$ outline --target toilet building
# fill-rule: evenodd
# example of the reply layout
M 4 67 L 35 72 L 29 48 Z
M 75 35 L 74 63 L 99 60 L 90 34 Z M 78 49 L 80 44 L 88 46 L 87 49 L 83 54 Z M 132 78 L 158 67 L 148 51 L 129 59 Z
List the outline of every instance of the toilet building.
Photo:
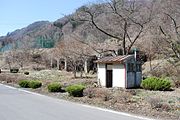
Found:
M 142 77 L 141 62 L 136 60 L 137 59 L 133 56 L 135 55 L 125 55 L 125 56 L 107 57 L 105 57 L 96 61 L 98 70 L 98 84 L 100 85 L 108 88 L 113 87 L 132 88 L 138 87 L 140 86 Z

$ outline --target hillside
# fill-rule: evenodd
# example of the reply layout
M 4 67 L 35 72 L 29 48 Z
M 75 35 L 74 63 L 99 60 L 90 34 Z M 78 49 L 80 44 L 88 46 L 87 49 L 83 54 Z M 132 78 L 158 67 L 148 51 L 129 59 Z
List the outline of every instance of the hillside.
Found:
M 35 45 L 32 46 L 40 47 L 44 47 L 46 48 L 53 47 L 56 41 L 60 40 L 59 39 L 62 35 L 62 31 L 58 28 L 56 27 L 51 23 L 47 21 L 39 21 L 34 23 L 33 23 L 26 27 L 21 29 L 16 30 L 13 32 L 9 33 L 5 36 L 0 37 L 1 51 L 5 51 L 12 48 L 12 44 L 14 43 L 19 45 L 16 47 L 20 47 L 22 41 L 25 42 L 25 41 L 30 42 L 35 42 Z
M 0 51 L 4 51 L 8 50 L 12 48 L 14 43 L 15 43 L 17 47 L 21 46 L 21 42 L 23 41 L 23 43 L 27 41 L 33 43 L 32 47 L 41 48 L 51 48 L 55 46 L 56 41 L 63 39 L 61 38 L 66 38 L 66 36 L 69 36 L 73 34 L 78 36 L 81 40 L 88 41 L 103 42 L 108 39 L 112 39 L 112 38 L 117 40 L 117 45 L 121 48 L 122 48 L 122 44 L 123 38 L 126 42 L 128 38 L 132 39 L 131 41 L 135 41 L 133 39 L 137 36 L 138 32 L 141 32 L 139 28 L 140 27 L 132 24 L 134 23 L 128 23 L 128 29 L 127 27 L 128 32 L 125 33 L 128 34 L 126 33 L 130 34 L 124 37 L 124 31 L 122 28 L 124 21 L 121 20 L 116 18 L 117 16 L 109 12 L 110 11 L 109 7 L 105 7 L 110 3 L 96 3 L 98 4 L 94 4 L 87 6 L 83 6 L 77 9 L 73 14 L 65 16 L 64 17 L 57 20 L 52 23 L 47 21 L 40 21 L 33 23 L 26 27 L 21 29 L 16 30 L 12 33 L 8 33 L 7 36 L 0 37 L 0 47 L 1 45 Z M 86 8 L 93 13 L 94 13 L 94 18 L 93 18 L 97 24 L 96 25 L 102 30 L 98 30 L 96 26 L 93 25 L 91 21 L 89 21 L 90 17 L 85 13 L 81 12 L 85 9 L 83 8 L 87 9 Z M 150 2 L 143 2 L 140 0 L 137 3 L 138 6 L 145 6 Z M 127 8 L 131 6 L 132 2 L 128 0 L 126 4 L 125 2 Z M 136 22 L 140 23 L 144 21 L 143 20 L 141 19 Z M 128 44 L 124 47 L 131 46 L 133 45 L 129 45 L 128 46 L 129 42 L 127 42 Z M 134 13 L 135 16 L 138 13 Z M 112 36 L 116 36 L 117 37 L 112 37 Z M 110 36 L 107 34 L 111 34 Z M 139 40 L 139 36 L 138 34 L 138 38 Z M 126 17 L 126 15 L 123 16 Z M 101 32 L 104 31 L 106 32 Z
M 77 15 L 81 8 L 78 8 L 73 14 L 66 16 L 63 17 L 53 22 L 43 21 L 38 21 L 27 26 L 27 27 L 20 29 L 18 29 L 10 33 L 9 33 L 5 36 L 0 36 L 0 51 L 5 51 L 11 49 L 12 49 L 14 42 L 18 47 L 21 46 L 22 41 L 23 43 L 27 41 L 30 42 L 34 42 L 34 45 L 31 47 L 46 48 L 50 48 L 54 47 L 56 42 L 62 39 L 62 36 L 68 36 L 71 34 L 78 34 L 83 40 L 92 41 L 92 40 L 97 41 L 103 42 L 105 39 L 109 38 L 108 36 L 104 34 L 92 27 L 93 26 L 88 23 L 89 22 L 81 21 L 76 20 L 78 19 Z M 96 17 L 101 19 L 101 15 L 100 15 Z M 95 8 L 97 6 L 91 6 L 91 8 Z
M 153 59 L 160 55 L 161 59 L 164 57 L 170 57 L 175 56 L 179 59 L 179 41 L 178 37 L 179 27 L 177 27 L 178 31 L 174 31 L 173 23 L 175 23 L 175 26 L 179 26 L 179 19 L 180 17 L 176 14 L 179 14 L 176 9 L 178 9 L 178 1 L 171 1 L 163 2 L 162 0 L 154 1 L 149 0 L 147 1 L 138 0 L 136 1 L 123 0 L 122 4 L 119 0 L 117 0 L 107 3 L 98 3 L 80 7 L 73 14 L 65 16 L 53 22 L 43 21 L 35 22 L 24 28 L 16 30 L 13 33 L 9 33 L 5 36 L 0 37 L 0 51 L 5 51 L 12 48 L 14 45 L 18 47 L 27 42 L 32 43 L 31 47 L 38 48 L 50 48 L 54 47 L 57 41 L 64 39 L 74 39 L 75 38 L 84 41 L 92 42 L 97 43 L 107 41 L 105 40 L 115 41 L 115 45 L 119 48 L 123 49 L 124 53 L 130 51 L 134 47 L 138 47 L 148 55 L 148 57 L 152 57 Z M 172 7 L 169 3 L 170 2 L 176 7 Z M 169 43 L 173 43 L 173 46 L 169 45 Z M 71 35 L 76 36 L 73 38 L 71 36 Z

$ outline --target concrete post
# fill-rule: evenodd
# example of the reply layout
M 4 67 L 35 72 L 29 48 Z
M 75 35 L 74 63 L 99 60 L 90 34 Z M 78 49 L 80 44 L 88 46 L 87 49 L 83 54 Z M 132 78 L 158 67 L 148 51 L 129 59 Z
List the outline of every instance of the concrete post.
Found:
M 60 60 L 58 59 L 56 59 L 57 63 L 57 70 L 60 70 Z
M 64 61 L 65 63 L 64 70 L 67 71 L 67 58 L 65 58 Z
M 50 64 L 51 70 L 53 65 L 53 60 L 51 56 Z
M 87 73 L 88 73 L 88 60 L 86 59 L 84 63 L 84 72 Z

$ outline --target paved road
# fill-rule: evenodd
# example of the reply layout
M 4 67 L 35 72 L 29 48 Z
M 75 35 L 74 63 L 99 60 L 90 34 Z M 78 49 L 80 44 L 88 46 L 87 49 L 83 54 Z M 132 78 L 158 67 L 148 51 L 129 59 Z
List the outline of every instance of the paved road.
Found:
M 0 84 L 0 120 L 143 120 L 141 119 L 136 117 L 128 116 L 98 109 L 84 106 L 82 105 L 69 102 L 48 97 L 25 92 L 17 89 L 13 89 L 6 86 Z

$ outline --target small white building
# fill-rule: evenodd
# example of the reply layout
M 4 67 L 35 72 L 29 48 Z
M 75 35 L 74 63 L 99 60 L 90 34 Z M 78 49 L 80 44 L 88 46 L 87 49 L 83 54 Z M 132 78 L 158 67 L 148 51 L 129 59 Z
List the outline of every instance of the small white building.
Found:
M 142 72 L 141 67 L 142 66 L 140 61 L 136 61 L 134 55 L 125 55 L 125 56 L 107 57 L 105 57 L 96 61 L 98 69 L 98 84 L 107 88 L 114 87 L 131 88 L 139 87 L 141 83 L 142 76 Z

